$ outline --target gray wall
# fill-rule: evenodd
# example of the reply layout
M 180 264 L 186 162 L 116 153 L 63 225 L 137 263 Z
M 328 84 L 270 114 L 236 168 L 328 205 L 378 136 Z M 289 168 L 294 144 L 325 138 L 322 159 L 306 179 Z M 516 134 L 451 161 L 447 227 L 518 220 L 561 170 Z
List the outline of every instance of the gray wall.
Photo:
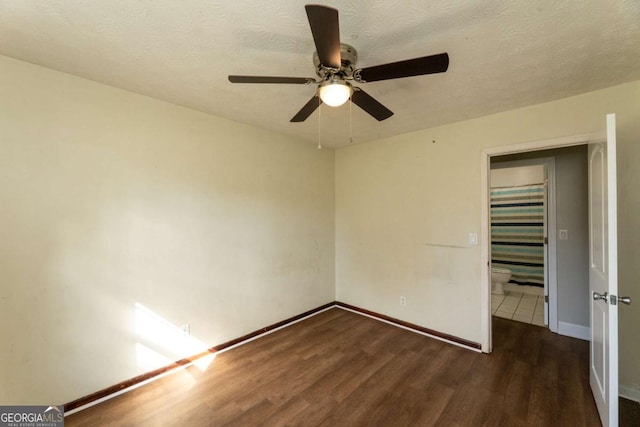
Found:
M 569 240 L 557 240 L 557 271 L 558 293 L 558 321 L 578 325 L 589 326 L 588 255 L 588 201 L 587 180 L 588 176 L 587 161 L 587 146 L 578 146 L 552 150 L 547 150 L 492 158 L 492 164 L 502 162 L 547 157 L 555 157 L 556 181 L 556 222 L 557 230 L 562 229 L 568 230 Z

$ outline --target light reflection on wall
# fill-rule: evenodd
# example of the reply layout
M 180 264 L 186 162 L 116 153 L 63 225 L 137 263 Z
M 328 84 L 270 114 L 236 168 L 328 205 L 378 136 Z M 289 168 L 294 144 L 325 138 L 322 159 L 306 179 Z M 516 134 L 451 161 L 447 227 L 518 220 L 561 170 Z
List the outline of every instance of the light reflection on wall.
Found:
M 176 361 L 170 359 L 142 344 L 138 342 L 136 345 L 136 355 L 138 367 L 143 369 L 145 371 L 150 371 L 158 368 L 159 367 L 166 366 Z
M 147 371 L 168 365 L 180 359 L 187 358 L 205 352 L 208 347 L 194 336 L 185 334 L 179 327 L 173 324 L 140 303 L 135 303 L 135 330 L 138 337 L 141 341 L 136 344 L 136 354 L 138 366 Z M 215 357 L 215 354 L 209 354 L 193 362 L 202 371 L 206 370 Z

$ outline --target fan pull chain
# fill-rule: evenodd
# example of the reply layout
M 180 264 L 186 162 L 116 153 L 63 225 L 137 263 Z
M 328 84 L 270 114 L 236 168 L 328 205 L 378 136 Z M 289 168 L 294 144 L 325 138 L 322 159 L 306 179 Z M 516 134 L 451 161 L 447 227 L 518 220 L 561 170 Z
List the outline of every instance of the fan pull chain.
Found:
M 321 137 L 321 118 L 322 104 L 320 99 L 318 96 L 318 103 L 319 101 L 318 110 L 318 144 L 317 148 L 322 150 Z
M 349 99 L 349 143 L 351 143 L 353 142 L 352 133 L 352 94 Z

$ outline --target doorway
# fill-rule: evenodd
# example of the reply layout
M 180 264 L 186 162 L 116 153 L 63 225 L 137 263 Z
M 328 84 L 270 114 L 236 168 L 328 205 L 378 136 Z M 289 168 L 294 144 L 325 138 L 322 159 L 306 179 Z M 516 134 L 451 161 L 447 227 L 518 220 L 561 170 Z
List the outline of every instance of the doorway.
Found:
M 548 287 L 547 294 L 549 298 L 547 323 L 553 332 L 588 340 L 589 334 L 588 289 L 582 289 L 588 282 L 588 232 L 588 211 L 586 203 L 581 209 L 583 219 L 576 220 L 572 215 L 566 216 L 566 212 L 556 221 L 551 213 L 547 221 L 548 257 L 546 264 L 549 276 L 544 279 Z M 563 151 L 583 150 L 584 156 L 579 154 L 585 174 L 587 162 L 586 145 L 591 141 L 603 139 L 604 135 L 586 135 L 579 137 L 563 138 L 488 149 L 482 152 L 482 206 L 487 208 L 482 210 L 481 251 L 483 261 L 482 270 L 483 334 L 482 351 L 491 352 L 491 300 L 490 265 L 491 253 L 489 244 L 490 240 L 490 176 L 492 160 L 517 161 L 540 159 L 551 157 L 558 159 L 558 155 Z M 555 174 L 561 176 L 564 181 L 563 192 L 577 183 L 571 181 L 571 171 L 567 177 L 566 169 L 556 161 L 555 166 Z M 558 229 L 563 229 L 566 241 L 558 241 L 558 245 L 562 248 L 562 254 L 557 253 L 558 247 L 552 244 L 556 237 L 553 233 Z M 550 195 L 550 201 L 554 198 L 558 199 L 557 204 L 574 204 L 564 193 L 560 195 Z M 577 194 L 586 202 L 588 197 L 586 190 L 587 177 L 583 174 L 584 191 L 580 190 Z M 554 186 L 549 185 L 549 192 L 555 191 Z M 561 261 L 562 267 L 559 272 L 558 265 Z M 563 315 L 557 317 L 559 310 Z
M 490 160 L 492 156 L 513 153 L 532 152 L 554 147 L 564 147 L 587 144 L 589 152 L 588 171 L 588 246 L 589 283 L 585 297 L 589 302 L 590 320 L 587 337 L 590 342 L 590 384 L 603 425 L 618 425 L 618 344 L 617 317 L 618 283 L 617 278 L 616 165 L 616 144 L 615 113 L 606 116 L 606 134 L 594 134 L 529 143 L 483 150 L 481 154 L 482 205 L 487 206 Z M 488 210 L 482 212 L 481 244 L 482 265 L 481 287 L 482 302 L 487 304 L 482 307 L 483 351 L 491 352 L 491 318 L 488 314 L 488 294 L 489 262 L 484 258 L 489 256 L 488 237 Z
M 589 273 L 589 254 L 588 250 L 589 238 L 588 189 L 588 147 L 585 143 L 574 146 L 502 156 L 491 156 L 491 166 L 497 159 L 512 165 L 541 164 L 547 167 L 548 173 L 545 177 L 548 183 L 549 205 L 548 225 L 545 236 L 549 243 L 543 247 L 548 255 L 545 259 L 545 289 L 544 294 L 547 298 L 548 319 L 546 323 L 551 331 L 564 335 L 585 340 L 589 339 L 590 327 L 588 291 Z
M 490 176 L 491 270 L 507 272 L 508 283 L 492 283 L 491 306 L 491 315 L 550 328 L 557 332 L 557 303 L 556 245 L 555 160 L 555 152 L 544 152 L 548 157 L 526 157 L 541 154 L 535 152 L 524 155 L 491 156 Z M 554 303 L 550 310 L 549 302 Z

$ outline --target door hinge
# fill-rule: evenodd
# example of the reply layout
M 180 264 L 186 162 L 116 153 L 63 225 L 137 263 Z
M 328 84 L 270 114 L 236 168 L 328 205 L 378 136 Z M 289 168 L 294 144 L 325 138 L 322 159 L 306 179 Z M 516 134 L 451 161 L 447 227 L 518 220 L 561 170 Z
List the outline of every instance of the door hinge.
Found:
M 547 295 L 545 295 L 544 298 L 545 303 L 549 303 L 549 296 Z

